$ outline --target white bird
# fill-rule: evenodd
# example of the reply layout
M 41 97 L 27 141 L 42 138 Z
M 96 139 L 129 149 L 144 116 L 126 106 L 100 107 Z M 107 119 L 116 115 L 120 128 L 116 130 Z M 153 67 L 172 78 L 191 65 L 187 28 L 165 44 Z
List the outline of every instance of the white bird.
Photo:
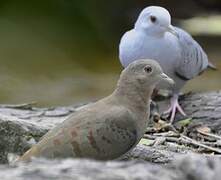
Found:
M 142 59 L 147 58 L 154 59 L 159 62 L 159 63 L 163 69 L 163 71 L 175 81 L 175 85 L 172 89 L 171 106 L 165 113 L 171 113 L 170 122 L 172 123 L 175 117 L 175 114 L 177 110 L 184 116 L 187 116 L 181 107 L 178 102 L 178 96 L 181 89 L 185 84 L 188 80 L 192 79 L 203 72 L 210 65 L 206 54 L 198 43 L 185 31 L 179 28 L 175 27 L 171 25 L 171 17 L 169 13 L 165 8 L 157 6 L 150 6 L 144 9 L 143 9 L 138 18 L 133 29 L 125 33 L 122 38 L 120 42 L 119 49 L 119 56 L 121 64 L 126 67 L 132 62 L 138 59 Z M 169 89 L 169 87 L 162 85 L 157 89 Z

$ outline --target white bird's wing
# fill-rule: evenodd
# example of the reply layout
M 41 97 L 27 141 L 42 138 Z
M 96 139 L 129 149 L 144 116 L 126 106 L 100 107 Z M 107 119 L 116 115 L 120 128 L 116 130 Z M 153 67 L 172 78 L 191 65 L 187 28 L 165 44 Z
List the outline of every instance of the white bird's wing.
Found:
M 179 28 L 175 27 L 175 30 L 177 34 L 179 43 L 181 48 L 181 59 L 177 64 L 175 72 L 180 78 L 187 80 L 191 79 L 200 74 L 208 67 L 208 58 L 206 54 L 199 44 L 186 32 L 183 30 Z

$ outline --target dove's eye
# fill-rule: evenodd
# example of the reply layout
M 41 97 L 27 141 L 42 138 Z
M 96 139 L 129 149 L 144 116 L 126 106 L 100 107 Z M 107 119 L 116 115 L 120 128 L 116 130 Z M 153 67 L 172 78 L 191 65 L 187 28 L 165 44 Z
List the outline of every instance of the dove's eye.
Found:
M 152 23 L 155 23 L 157 20 L 158 19 L 154 16 L 150 16 L 150 19 Z
M 152 72 L 152 67 L 148 65 L 149 66 L 145 66 L 144 71 L 149 74 L 150 73 Z

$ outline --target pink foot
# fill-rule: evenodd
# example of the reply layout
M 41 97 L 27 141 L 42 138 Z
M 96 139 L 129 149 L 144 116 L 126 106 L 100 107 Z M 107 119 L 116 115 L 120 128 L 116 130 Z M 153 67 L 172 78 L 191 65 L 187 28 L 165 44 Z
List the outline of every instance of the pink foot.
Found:
M 186 116 L 186 114 L 180 105 L 179 106 L 178 99 L 178 95 L 173 95 L 173 97 L 171 99 L 171 104 L 170 108 L 166 111 L 165 110 L 164 114 L 171 114 L 170 117 L 170 123 L 174 123 L 173 122 L 175 118 L 176 111 L 177 111 L 183 115 L 184 116 Z

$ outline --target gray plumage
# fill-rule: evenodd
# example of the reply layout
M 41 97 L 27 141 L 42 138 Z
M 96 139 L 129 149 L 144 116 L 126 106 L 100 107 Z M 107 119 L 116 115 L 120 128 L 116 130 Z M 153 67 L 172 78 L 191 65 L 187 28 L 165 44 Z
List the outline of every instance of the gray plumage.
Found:
M 177 33 L 177 37 L 180 45 L 181 55 L 180 61 L 179 61 L 175 70 L 176 73 L 185 78 L 188 80 L 192 79 L 204 71 L 208 66 L 208 59 L 206 54 L 201 47 L 188 33 L 183 30 L 179 28 L 175 27 L 175 32 Z
M 137 144 L 142 137 L 147 126 L 149 115 L 149 102 L 151 94 L 156 84 L 162 80 L 172 84 L 174 81 L 164 74 L 158 63 L 152 60 L 138 60 L 129 65 L 122 73 L 115 90 L 111 95 L 85 107 L 76 112 L 70 117 L 62 123 L 50 131 L 35 145 L 22 156 L 18 161 L 30 160 L 31 157 L 63 158 L 68 157 L 78 157 L 91 158 L 103 160 L 113 159 L 117 158 L 127 152 Z

